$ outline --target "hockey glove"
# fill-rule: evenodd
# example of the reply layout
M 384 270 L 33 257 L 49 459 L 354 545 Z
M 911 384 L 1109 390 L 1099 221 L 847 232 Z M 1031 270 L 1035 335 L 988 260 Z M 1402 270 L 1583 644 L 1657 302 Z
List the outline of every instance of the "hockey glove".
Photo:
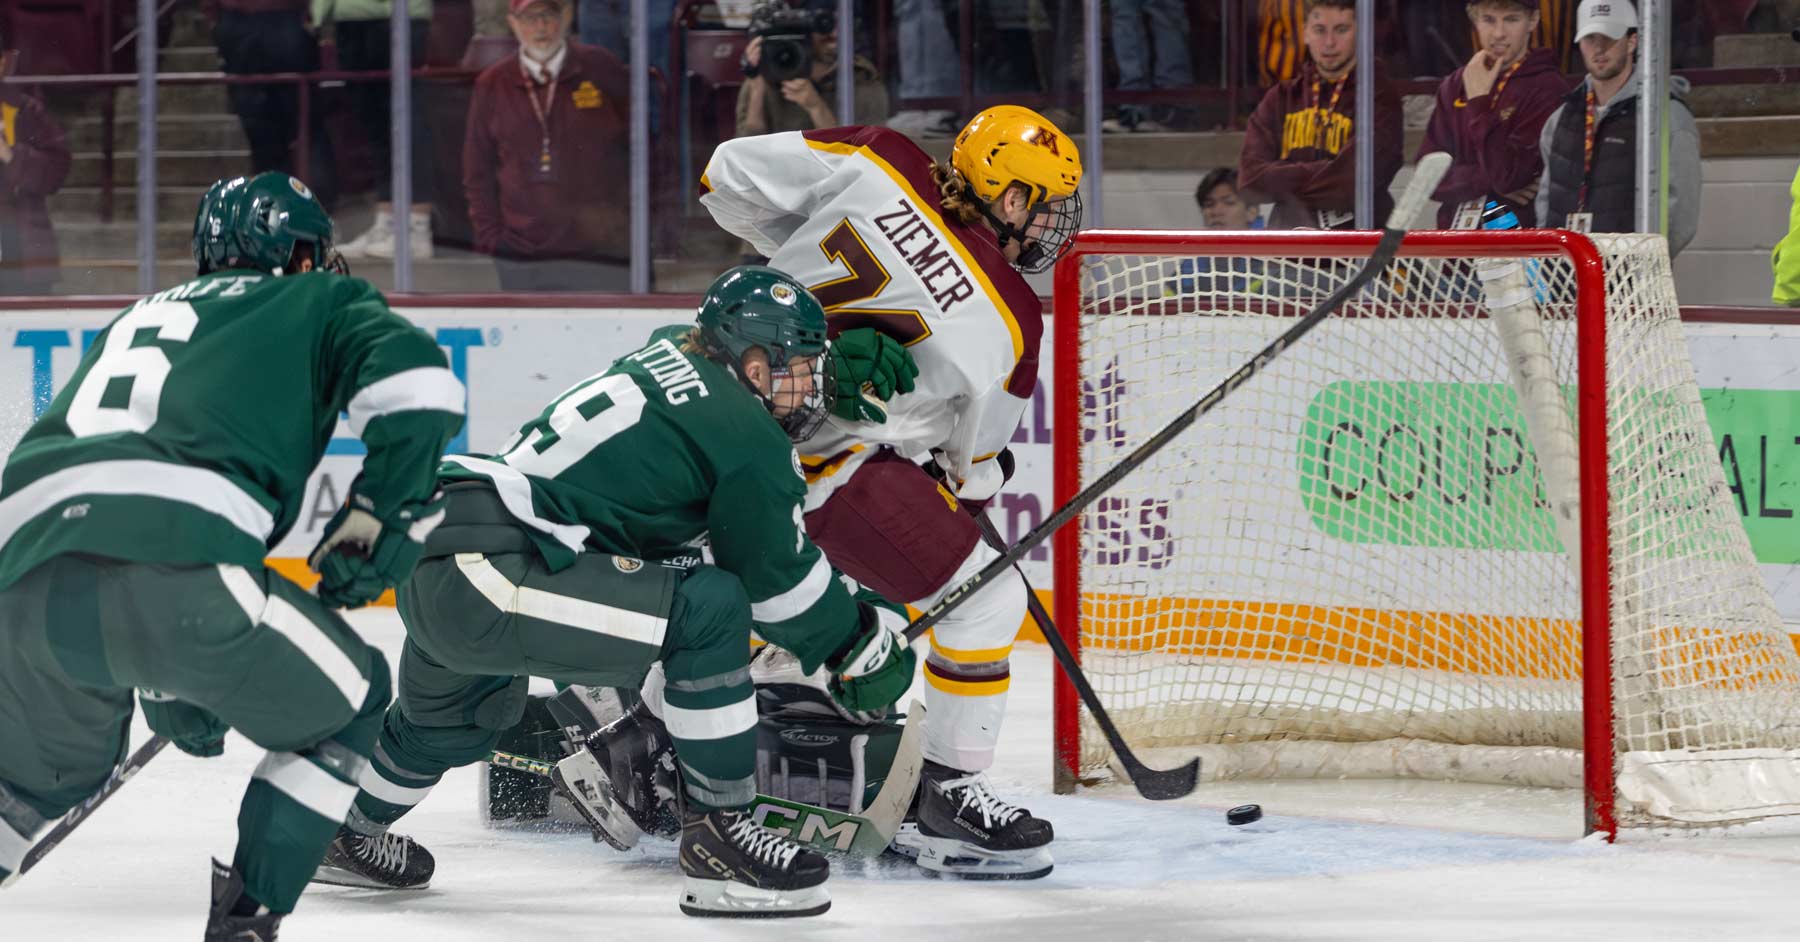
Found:
M 308 558 L 308 566 L 321 575 L 317 597 L 333 608 L 354 608 L 364 606 L 407 577 L 423 552 L 424 541 L 445 516 L 441 492 L 426 502 L 403 505 L 385 518 L 377 516 L 369 499 L 353 490 L 349 501 L 335 513 L 326 526 L 323 537 Z
M 145 720 L 152 731 L 166 737 L 183 752 L 199 757 L 210 757 L 222 754 L 224 737 L 229 727 L 208 710 L 154 690 L 139 687 L 138 697 Z
M 947 457 L 941 452 L 936 453 L 935 460 L 927 465 L 927 470 L 951 488 L 960 505 L 969 515 L 980 516 L 1014 474 L 1016 461 L 1009 448 L 1005 448 L 991 458 L 977 461 L 971 467 L 968 479 L 957 480 L 948 465 Z
M 906 618 L 886 609 L 859 602 L 861 626 L 846 651 L 826 663 L 832 675 L 827 690 L 845 709 L 854 712 L 866 712 L 884 709 L 895 703 L 911 687 L 917 663 L 917 655 L 909 646 L 904 634 Z
M 836 381 L 836 396 L 833 413 L 846 420 L 885 423 L 887 416 L 886 402 L 896 394 L 913 392 L 919 369 L 905 346 L 872 328 L 858 328 L 844 332 L 831 342 Z

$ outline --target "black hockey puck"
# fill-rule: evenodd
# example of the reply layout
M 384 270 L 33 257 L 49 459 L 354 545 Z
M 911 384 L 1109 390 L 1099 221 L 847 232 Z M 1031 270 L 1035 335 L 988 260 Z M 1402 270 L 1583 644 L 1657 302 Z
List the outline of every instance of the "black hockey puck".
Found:
M 1226 819 L 1229 825 L 1243 825 L 1255 822 L 1261 818 L 1263 813 L 1259 804 L 1248 804 L 1229 809 L 1226 813 Z

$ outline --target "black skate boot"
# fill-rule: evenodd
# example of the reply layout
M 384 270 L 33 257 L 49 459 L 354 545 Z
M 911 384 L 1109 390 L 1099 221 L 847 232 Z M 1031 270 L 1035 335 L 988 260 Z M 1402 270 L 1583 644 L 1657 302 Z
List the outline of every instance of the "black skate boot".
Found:
M 663 723 L 640 702 L 622 716 L 587 737 L 584 748 L 559 762 L 552 776 L 554 786 L 591 825 L 595 837 L 622 851 L 632 849 L 644 832 L 673 838 L 681 829 L 677 797 L 675 761 L 672 742 Z
M 275 942 L 283 915 L 269 912 L 245 894 L 242 876 L 233 868 L 212 860 L 211 905 L 203 942 Z
M 425 848 L 409 837 L 388 832 L 372 837 L 341 825 L 311 881 L 315 883 L 375 889 L 422 889 L 427 887 L 435 869 L 435 859 Z
M 1049 875 L 1054 865 L 1047 847 L 1054 838 L 1052 824 L 996 797 L 984 773 L 967 773 L 927 760 L 923 765 L 914 819 L 903 824 L 894 839 L 893 849 L 914 859 L 924 869 L 971 879 L 1034 879 Z
M 708 917 L 770 918 L 810 916 L 825 913 L 831 906 L 826 884 L 830 866 L 825 857 L 760 826 L 740 811 L 714 811 L 689 815 L 681 832 L 679 860 L 685 878 L 680 909 L 689 916 Z

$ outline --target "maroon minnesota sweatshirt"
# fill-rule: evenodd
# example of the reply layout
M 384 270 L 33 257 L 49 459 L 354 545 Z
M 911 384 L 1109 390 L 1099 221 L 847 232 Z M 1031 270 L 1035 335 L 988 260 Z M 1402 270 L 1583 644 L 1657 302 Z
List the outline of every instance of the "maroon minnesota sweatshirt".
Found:
M 1349 228 L 1355 205 L 1355 86 L 1362 69 L 1354 69 L 1339 83 L 1324 82 L 1309 59 L 1296 77 L 1269 89 L 1251 117 L 1240 159 L 1239 184 L 1254 200 L 1274 202 L 1269 228 Z M 1375 151 L 1376 225 L 1385 220 L 1393 204 L 1388 188 L 1403 161 L 1404 139 L 1402 110 L 1398 95 L 1377 64 L 1375 71 Z
M 1538 140 L 1542 126 L 1570 89 L 1559 70 L 1557 56 L 1547 49 L 1531 49 L 1510 74 L 1503 69 L 1490 93 L 1471 100 L 1464 99 L 1463 68 L 1459 68 L 1442 82 L 1418 157 L 1442 150 L 1452 155 L 1453 164 L 1433 195 L 1441 204 L 1438 215 L 1439 228 L 1451 227 L 1459 205 L 1467 201 L 1497 199 L 1512 207 L 1525 228 L 1536 225 L 1533 200 L 1505 200 L 1503 194 L 1513 193 L 1539 180 L 1543 169 Z

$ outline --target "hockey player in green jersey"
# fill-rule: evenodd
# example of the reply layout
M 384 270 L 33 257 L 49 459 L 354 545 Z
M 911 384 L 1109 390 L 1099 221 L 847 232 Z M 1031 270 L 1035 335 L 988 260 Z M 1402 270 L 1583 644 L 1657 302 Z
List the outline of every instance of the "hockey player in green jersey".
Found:
M 397 599 L 408 636 L 401 658 L 398 689 L 354 809 L 316 878 L 323 882 L 393 888 L 425 885 L 435 863 L 418 843 L 387 831 L 453 767 L 480 761 L 523 713 L 529 674 L 568 683 L 637 689 L 657 662 L 666 678 L 661 721 L 675 748 L 684 800 L 679 862 L 685 878 L 681 909 L 695 916 L 806 916 L 828 909 L 826 859 L 758 826 L 742 811 L 755 797 L 756 709 L 748 668 L 751 630 L 791 651 L 808 669 L 831 669 L 830 694 L 851 711 L 884 708 L 909 689 L 915 665 L 899 613 L 856 601 L 800 527 L 805 486 L 791 441 L 812 435 L 833 405 L 834 387 L 823 309 L 805 287 L 773 269 L 745 266 L 726 272 L 709 288 L 694 324 L 663 328 L 644 347 L 564 392 L 495 456 L 450 456 L 441 468 L 447 515 Z M 591 777 L 572 780 L 559 768 L 561 785 L 592 815 Z M 712 563 L 696 558 L 703 537 Z
M 436 518 L 434 469 L 447 441 L 462 426 L 463 392 L 434 339 L 391 312 L 367 282 L 320 270 L 331 263 L 332 222 L 302 182 L 271 172 L 213 184 L 198 207 L 192 244 L 199 277 L 131 305 L 95 340 L 69 382 L 8 456 L 0 481 L 0 679 L 0 877 L 18 869 L 36 831 L 92 794 L 126 753 L 135 687 L 150 727 L 193 755 L 217 755 L 229 727 L 268 751 L 243 795 L 233 864 L 214 863 L 207 941 L 273 940 L 350 807 L 392 692 L 382 654 L 363 643 L 331 608 L 364 604 L 406 576 Z M 264 555 L 295 525 L 309 478 L 343 411 L 369 450 L 348 505 L 330 520 L 311 562 L 323 576 L 316 598 L 264 566 Z

